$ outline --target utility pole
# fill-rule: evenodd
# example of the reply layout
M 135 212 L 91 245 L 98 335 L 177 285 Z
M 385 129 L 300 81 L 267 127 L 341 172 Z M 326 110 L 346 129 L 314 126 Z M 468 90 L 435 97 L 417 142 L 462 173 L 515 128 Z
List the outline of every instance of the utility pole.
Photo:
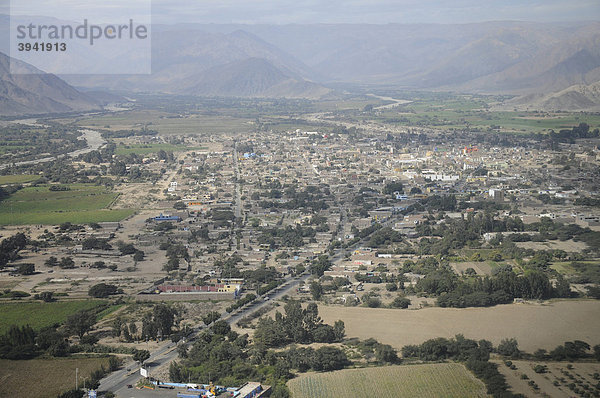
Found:
M 76 368 L 76 388 L 74 389 L 78 390 L 78 368 Z

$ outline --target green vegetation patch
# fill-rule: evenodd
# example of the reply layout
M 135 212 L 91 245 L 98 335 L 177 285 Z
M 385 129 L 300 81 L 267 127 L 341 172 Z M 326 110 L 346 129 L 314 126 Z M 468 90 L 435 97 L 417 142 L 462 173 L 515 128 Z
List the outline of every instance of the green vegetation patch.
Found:
M 33 175 L 28 175 L 24 174 L 26 175 L 6 175 L 0 176 L 0 185 L 14 184 L 18 184 L 27 183 L 35 181 L 39 179 L 39 176 Z
M 27 187 L 18 191 L 3 201 L 0 210 L 0 225 L 44 224 L 49 225 L 59 224 L 64 222 L 81 223 L 86 223 L 108 221 L 119 221 L 133 214 L 136 210 L 128 209 L 107 210 L 107 207 L 117 198 L 118 194 L 112 192 L 105 187 L 85 184 L 70 184 L 63 186 L 66 190 L 50 190 L 50 185 L 44 185 L 33 187 Z
M 365 398 L 373 397 L 486 397 L 486 389 L 482 382 L 478 381 L 463 365 L 455 363 L 441 363 L 438 364 L 389 366 L 373 368 L 340 370 L 333 372 L 313 374 L 305 374 L 289 381 L 288 385 L 294 398 L 347 397 Z
M 113 130 L 129 129 L 140 130 L 145 126 L 149 129 L 155 130 L 164 135 L 175 134 L 175 135 L 188 134 L 250 131 L 255 128 L 249 123 L 254 119 L 246 119 L 224 115 L 208 115 L 198 114 L 187 117 L 179 117 L 179 115 L 159 111 L 147 110 L 137 111 L 120 113 L 116 115 L 110 115 L 92 116 L 81 120 L 82 125 L 94 128 L 107 128 Z
M 80 388 L 86 378 L 89 382 L 90 374 L 103 366 L 107 369 L 109 358 L 104 358 L 64 358 L 21 360 L 0 360 L 0 397 L 9 397 L 31 398 L 38 397 L 55 397 L 63 392 L 74 388 L 76 367 L 80 378 Z
M 118 304 L 116 305 L 112 305 L 101 311 L 96 315 L 97 319 L 97 321 L 99 321 L 108 316 L 114 312 L 125 306 L 124 304 Z
M 80 300 L 76 301 L 60 301 L 47 303 L 45 302 L 6 302 L 0 303 L 0 335 L 8 331 L 9 327 L 13 325 L 23 326 L 28 324 L 33 328 L 37 330 L 58 323 L 64 322 L 68 316 L 82 310 L 87 310 L 95 308 L 106 303 L 104 300 Z
M 506 98 L 489 96 L 418 93 L 409 93 L 402 96 L 413 102 L 385 110 L 374 117 L 377 121 L 395 124 L 452 129 L 479 129 L 483 131 L 493 130 L 499 132 L 518 133 L 547 132 L 551 130 L 559 131 L 584 122 L 593 127 L 600 126 L 600 115 L 593 113 L 548 112 L 502 111 L 489 110 L 491 105 Z
M 132 153 L 139 154 L 146 154 L 155 153 L 161 150 L 168 152 L 179 152 L 183 151 L 204 150 L 208 147 L 190 147 L 183 145 L 176 145 L 165 143 L 161 144 L 142 144 L 120 145 L 117 148 L 115 152 L 116 155 L 127 155 Z

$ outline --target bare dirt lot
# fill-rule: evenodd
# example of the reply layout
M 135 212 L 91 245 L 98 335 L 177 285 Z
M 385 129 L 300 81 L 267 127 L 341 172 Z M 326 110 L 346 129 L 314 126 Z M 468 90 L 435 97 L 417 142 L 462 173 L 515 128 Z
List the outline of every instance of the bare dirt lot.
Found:
M 593 345 L 600 343 L 600 301 L 568 300 L 534 304 L 509 304 L 486 308 L 471 308 L 459 309 L 434 307 L 415 310 L 381 309 L 358 307 L 320 306 L 319 312 L 324 321 L 331 324 L 341 318 L 345 323 L 347 337 L 367 338 L 372 337 L 383 343 L 399 348 L 408 344 L 419 344 L 429 339 L 439 337 L 450 337 L 462 333 L 465 337 L 475 339 L 488 339 L 497 345 L 502 339 L 514 337 L 518 340 L 520 349 L 531 352 L 539 348 L 552 349 L 566 341 L 578 339 Z

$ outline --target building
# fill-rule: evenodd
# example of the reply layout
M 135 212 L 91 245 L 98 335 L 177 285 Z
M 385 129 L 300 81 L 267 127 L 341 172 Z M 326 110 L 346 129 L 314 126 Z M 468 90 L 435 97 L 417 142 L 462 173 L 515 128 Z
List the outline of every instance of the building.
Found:
M 271 387 L 267 385 L 263 385 L 257 382 L 248 382 L 243 385 L 237 390 L 232 393 L 235 398 L 256 398 L 269 396 L 271 391 L 270 392 Z

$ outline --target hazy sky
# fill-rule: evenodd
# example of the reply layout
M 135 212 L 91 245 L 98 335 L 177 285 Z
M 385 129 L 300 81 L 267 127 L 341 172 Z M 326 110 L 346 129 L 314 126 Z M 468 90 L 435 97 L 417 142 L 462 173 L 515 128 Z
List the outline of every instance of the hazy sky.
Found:
M 152 14 L 154 23 L 260 23 L 277 24 L 300 23 L 462 23 L 498 20 L 521 20 L 545 22 L 556 21 L 600 20 L 600 0 L 152 0 Z M 44 10 L 60 10 L 63 18 L 70 19 L 70 10 L 79 10 L 72 17 L 81 16 L 81 10 L 77 5 L 91 0 L 12 0 L 14 13 L 19 13 L 19 9 L 38 10 L 38 15 L 44 15 Z M 126 4 L 129 8 L 133 2 L 146 3 L 151 0 L 121 0 L 121 4 Z M 7 13 L 8 0 L 0 0 L 0 12 Z M 100 5 L 114 1 L 93 1 Z

